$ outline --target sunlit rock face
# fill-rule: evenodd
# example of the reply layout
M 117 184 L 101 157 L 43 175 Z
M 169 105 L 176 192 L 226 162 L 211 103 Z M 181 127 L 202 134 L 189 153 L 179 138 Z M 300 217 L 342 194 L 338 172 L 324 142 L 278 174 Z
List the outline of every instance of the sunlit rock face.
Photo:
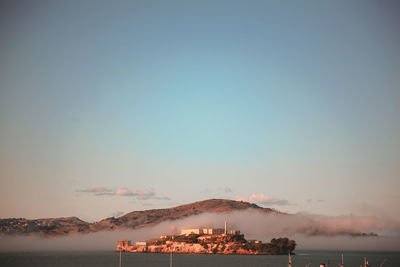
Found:
M 138 242 L 134 245 L 130 245 L 130 241 L 122 240 L 118 241 L 116 251 L 127 252 L 141 253 L 145 252 L 150 253 L 171 253 L 194 254 L 243 254 L 254 255 L 259 254 L 268 255 L 272 255 L 292 253 L 296 246 L 296 242 L 287 238 L 272 239 L 270 243 L 263 243 L 258 240 L 247 240 L 240 234 L 230 234 L 200 235 L 194 234 L 175 236 L 173 235 L 160 237 L 160 239 L 153 239 L 143 242 Z

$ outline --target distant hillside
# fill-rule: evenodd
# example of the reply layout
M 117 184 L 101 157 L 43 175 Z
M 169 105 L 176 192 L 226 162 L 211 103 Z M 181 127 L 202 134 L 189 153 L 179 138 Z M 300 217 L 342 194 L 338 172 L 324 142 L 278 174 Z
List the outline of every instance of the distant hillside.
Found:
M 22 218 L 14 218 L 0 219 L 0 234 L 7 234 L 11 235 L 16 234 L 26 234 L 35 233 L 39 234 L 43 236 L 49 236 L 64 235 L 73 232 L 90 232 L 90 224 L 75 217 L 64 217 L 60 218 L 50 218 L 30 220 Z
M 109 218 L 93 223 L 88 223 L 75 217 L 52 218 L 31 220 L 20 218 L 16 218 L 0 219 L 0 233 L 5 234 L 24 234 L 37 233 L 44 236 L 49 236 L 65 235 L 69 233 L 79 232 L 84 233 L 109 230 L 126 229 L 135 229 L 154 225 L 169 220 L 175 220 L 185 218 L 190 216 L 208 212 L 217 213 L 229 213 L 240 210 L 251 210 L 264 213 L 271 213 L 282 214 L 272 209 L 259 207 L 255 204 L 246 202 L 220 199 L 211 199 L 166 209 L 157 209 L 141 211 L 134 211 L 117 218 L 113 217 Z

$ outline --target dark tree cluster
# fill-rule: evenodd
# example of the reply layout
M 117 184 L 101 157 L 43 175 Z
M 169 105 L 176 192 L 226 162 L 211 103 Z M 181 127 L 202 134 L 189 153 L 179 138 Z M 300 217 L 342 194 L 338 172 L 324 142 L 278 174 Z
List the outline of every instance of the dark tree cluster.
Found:
M 192 234 L 188 235 L 180 235 L 175 237 L 173 241 L 176 242 L 194 243 L 198 243 L 198 239 L 199 235 L 195 234 Z
M 296 242 L 285 237 L 286 238 L 274 238 L 269 242 L 271 243 L 255 244 L 251 244 L 251 249 L 253 250 L 254 249 L 259 251 L 263 253 L 272 254 L 285 254 L 292 253 L 294 250 L 296 246 Z

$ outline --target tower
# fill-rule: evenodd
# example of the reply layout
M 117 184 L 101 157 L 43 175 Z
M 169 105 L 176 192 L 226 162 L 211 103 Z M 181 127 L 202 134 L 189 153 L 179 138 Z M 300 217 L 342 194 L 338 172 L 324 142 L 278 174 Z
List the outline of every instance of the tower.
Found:
M 225 221 L 225 227 L 224 234 L 226 235 L 228 231 L 227 228 L 227 221 Z

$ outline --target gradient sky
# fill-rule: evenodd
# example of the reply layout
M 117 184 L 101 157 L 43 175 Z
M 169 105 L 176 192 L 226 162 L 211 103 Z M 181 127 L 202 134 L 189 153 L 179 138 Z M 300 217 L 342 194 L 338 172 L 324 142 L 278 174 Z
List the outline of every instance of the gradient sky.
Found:
M 91 221 L 135 210 L 163 208 L 210 198 L 246 199 L 287 212 L 308 212 L 329 215 L 353 214 L 383 216 L 400 220 L 400 37 L 400 4 L 394 1 L 220 1 L 0 1 L 0 217 L 24 217 L 28 218 L 74 216 Z

